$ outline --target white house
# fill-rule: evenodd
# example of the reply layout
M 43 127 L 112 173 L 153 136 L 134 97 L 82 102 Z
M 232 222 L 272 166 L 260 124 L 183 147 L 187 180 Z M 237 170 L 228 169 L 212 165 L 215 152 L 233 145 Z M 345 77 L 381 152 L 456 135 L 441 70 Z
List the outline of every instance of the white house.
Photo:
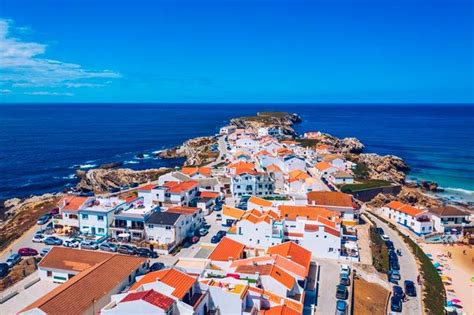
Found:
M 270 246 L 282 243 L 284 234 L 283 231 L 283 223 L 279 218 L 278 214 L 272 211 L 262 212 L 254 209 L 246 212 L 244 216 L 228 231 L 227 236 L 232 239 L 241 243 L 246 244 L 246 246 L 256 248 L 267 248 Z
M 462 229 L 468 227 L 472 227 L 469 213 L 458 208 L 453 206 L 441 206 L 443 207 L 429 209 L 433 223 L 435 231 L 438 232 L 450 234 L 457 234 L 462 233 Z
M 114 216 L 114 212 L 118 212 L 128 207 L 127 202 L 116 197 L 89 197 L 78 212 L 79 214 L 80 231 L 85 234 L 89 234 L 97 236 L 104 236 L 109 235 L 109 227 L 113 220 Z
M 333 165 L 327 162 L 323 162 L 325 161 L 316 163 L 315 168 L 316 173 L 320 175 L 321 176 L 326 176 L 338 171 L 339 171 L 339 169 Z
M 183 241 L 189 233 L 189 224 L 185 226 L 186 222 L 186 216 L 179 213 L 165 212 L 155 212 L 147 218 L 145 226 L 146 240 L 157 245 L 155 248 L 160 253 L 166 254 Z
M 223 135 L 229 135 L 235 132 L 237 128 L 233 125 L 229 125 L 227 126 L 221 127 L 219 133 Z
M 84 197 L 80 196 L 70 195 L 71 196 L 66 196 L 62 198 L 58 204 L 59 212 L 61 219 L 52 218 L 56 229 L 59 225 L 66 229 L 69 228 L 79 228 L 79 209 L 81 208 L 88 198 L 89 197 Z
M 289 172 L 296 170 L 305 170 L 306 168 L 306 163 L 304 159 L 293 155 L 290 155 L 283 158 L 284 171 Z
M 114 295 L 111 298 L 111 302 L 104 307 L 100 312 L 100 314 L 114 315 L 135 314 L 152 315 L 150 314 L 164 315 L 177 314 L 178 310 L 177 301 L 171 297 L 151 289 L 137 292 L 131 292 Z
M 433 224 L 431 220 L 431 215 L 428 211 L 416 208 L 406 204 L 396 201 L 392 201 L 381 208 L 382 214 L 384 216 L 389 220 L 393 222 L 397 223 L 411 230 L 418 235 L 428 234 L 433 232 Z
M 345 184 L 352 184 L 354 183 L 354 179 L 352 175 L 344 171 L 337 171 L 329 174 L 329 180 L 336 185 Z
M 244 170 L 237 173 L 231 177 L 231 191 L 232 195 L 236 197 L 240 197 L 248 195 L 265 196 L 269 196 L 273 194 L 275 188 L 274 185 L 274 180 L 269 174 L 248 170 Z

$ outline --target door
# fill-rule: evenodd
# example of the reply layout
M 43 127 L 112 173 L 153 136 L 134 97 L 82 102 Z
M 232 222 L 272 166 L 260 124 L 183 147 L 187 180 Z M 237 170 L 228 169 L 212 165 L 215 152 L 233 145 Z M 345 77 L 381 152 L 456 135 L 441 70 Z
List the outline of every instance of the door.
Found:
M 96 233 L 96 228 L 95 227 L 91 227 L 91 234 L 95 235 Z

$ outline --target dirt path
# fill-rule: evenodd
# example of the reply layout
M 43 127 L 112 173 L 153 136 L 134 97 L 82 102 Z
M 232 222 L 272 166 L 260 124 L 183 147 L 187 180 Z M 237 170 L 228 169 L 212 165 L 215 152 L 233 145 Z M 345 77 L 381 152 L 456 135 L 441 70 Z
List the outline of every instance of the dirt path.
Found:
M 382 315 L 386 314 L 386 305 L 389 294 L 388 290 L 378 284 L 369 282 L 359 277 L 357 277 L 354 282 L 354 288 L 355 292 L 354 301 L 354 315 L 363 315 L 367 314 L 378 315 Z

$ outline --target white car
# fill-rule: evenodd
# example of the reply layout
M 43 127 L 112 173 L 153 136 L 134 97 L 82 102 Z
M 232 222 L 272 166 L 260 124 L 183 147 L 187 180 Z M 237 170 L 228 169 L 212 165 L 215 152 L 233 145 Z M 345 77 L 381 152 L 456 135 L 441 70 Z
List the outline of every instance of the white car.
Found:
M 45 238 L 47 237 L 43 234 L 38 233 L 34 235 L 32 239 L 32 242 L 37 243 L 43 243 Z
M 340 272 L 341 274 L 346 273 L 344 274 L 350 275 L 351 270 L 350 266 L 346 264 L 342 264 L 340 267 Z
M 80 244 L 81 243 L 77 240 L 69 239 L 63 242 L 63 246 L 71 248 L 78 248 Z
M 384 234 L 382 235 L 381 236 L 382 240 L 387 241 L 391 239 L 387 236 L 389 235 Z

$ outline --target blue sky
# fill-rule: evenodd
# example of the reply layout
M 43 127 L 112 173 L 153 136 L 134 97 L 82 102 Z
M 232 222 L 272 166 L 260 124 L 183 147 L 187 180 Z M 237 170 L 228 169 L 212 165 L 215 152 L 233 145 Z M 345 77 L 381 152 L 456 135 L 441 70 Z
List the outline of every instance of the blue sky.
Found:
M 66 0 L 44 1 L 3 0 L 0 5 L 0 102 L 322 102 L 326 103 L 355 102 L 474 102 L 473 0 L 399 0 L 243 1 L 222 0 L 218 1 L 134 1 Z

